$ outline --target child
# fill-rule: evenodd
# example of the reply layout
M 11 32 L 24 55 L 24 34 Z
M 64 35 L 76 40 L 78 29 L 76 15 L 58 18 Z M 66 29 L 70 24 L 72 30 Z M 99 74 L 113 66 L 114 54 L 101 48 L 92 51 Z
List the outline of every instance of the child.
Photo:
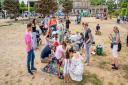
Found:
M 55 57 L 57 60 L 58 73 L 59 79 L 60 77 L 60 67 L 64 58 L 65 58 L 65 52 L 67 45 L 64 41 L 62 44 L 62 45 L 57 46 L 55 53 Z
M 74 48 L 70 48 L 69 53 L 72 58 L 71 59 L 70 70 L 69 74 L 70 72 L 70 76 L 72 80 L 77 81 L 82 81 L 83 78 L 82 78 L 84 70 L 83 60 L 84 60 L 82 56 L 81 56 L 79 52 L 76 53 L 73 49 Z
M 35 56 L 34 51 L 32 47 L 32 38 L 30 33 L 32 32 L 32 24 L 30 23 L 28 24 L 27 25 L 27 30 L 25 34 L 25 42 L 27 47 L 26 48 L 27 54 L 28 52 L 27 59 L 27 64 L 28 74 L 29 72 L 32 76 L 33 74 L 32 70 L 36 70 L 36 68 L 34 66 L 34 60 Z
M 63 61 L 64 71 L 64 80 L 65 84 L 67 81 L 68 83 L 70 78 L 69 74 L 70 66 L 71 62 L 69 52 L 67 49 L 66 53 L 66 57 Z
M 101 34 L 100 30 L 100 26 L 101 25 L 97 24 L 96 29 L 96 35 L 100 35 Z

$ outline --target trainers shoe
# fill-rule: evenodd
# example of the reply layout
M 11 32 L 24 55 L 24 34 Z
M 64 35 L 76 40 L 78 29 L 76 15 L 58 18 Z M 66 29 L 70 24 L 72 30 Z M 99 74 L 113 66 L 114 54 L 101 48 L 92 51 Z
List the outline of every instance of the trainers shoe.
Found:
M 118 67 L 114 67 L 116 66 L 112 67 L 112 69 L 118 70 Z
M 37 69 L 35 68 L 30 69 L 33 71 L 37 71 Z
M 113 68 L 114 66 L 115 68 L 115 64 L 111 64 Z
M 32 71 L 28 71 L 29 74 L 33 75 Z

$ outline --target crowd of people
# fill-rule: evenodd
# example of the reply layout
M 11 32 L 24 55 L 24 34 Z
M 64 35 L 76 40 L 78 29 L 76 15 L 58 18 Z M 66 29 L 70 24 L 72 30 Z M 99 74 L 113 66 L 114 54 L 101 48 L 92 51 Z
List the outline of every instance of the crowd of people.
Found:
M 66 17 L 66 19 L 61 18 L 57 18 L 54 16 L 53 15 L 50 19 L 47 15 L 41 22 L 41 24 L 40 28 L 42 32 L 45 36 L 45 44 L 41 52 L 41 62 L 43 63 L 47 63 L 47 64 L 42 70 L 42 71 L 56 75 L 61 79 L 64 79 L 64 82 L 70 82 L 70 79 L 77 81 L 81 81 L 84 71 L 84 63 L 89 66 L 90 64 L 90 58 L 91 54 L 90 49 L 92 44 L 95 44 L 94 37 L 92 33 L 88 23 L 87 22 L 83 22 L 82 24 L 83 28 L 83 32 L 79 33 L 78 31 L 76 34 L 72 34 L 69 29 L 71 21 L 70 22 L 69 17 Z M 36 28 L 36 19 L 33 19 L 32 23 L 27 24 L 27 30 L 25 33 L 25 39 L 27 55 L 27 69 L 29 74 L 33 75 L 33 71 L 35 71 L 37 70 L 34 65 L 34 61 L 35 57 L 34 50 L 38 48 L 39 44 L 42 42 L 40 37 L 40 33 Z M 113 33 L 110 34 L 109 38 L 111 42 L 112 53 L 113 57 L 112 64 L 112 69 L 118 70 L 119 66 L 118 54 L 120 51 L 122 46 L 121 42 L 120 35 L 118 27 L 115 26 L 113 29 Z M 84 50 L 86 58 L 83 57 L 80 52 L 82 50 Z M 100 30 L 100 26 L 99 23 L 96 27 L 96 32 Z M 127 47 L 128 45 L 128 34 L 127 36 Z

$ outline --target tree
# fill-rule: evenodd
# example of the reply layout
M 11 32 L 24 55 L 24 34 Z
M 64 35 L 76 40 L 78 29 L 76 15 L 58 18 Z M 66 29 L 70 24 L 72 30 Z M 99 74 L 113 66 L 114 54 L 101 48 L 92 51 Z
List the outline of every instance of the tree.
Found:
M 25 11 L 27 11 L 27 7 L 24 2 L 23 0 L 19 5 L 20 5 L 20 12 L 23 13 Z
M 45 17 L 45 15 L 49 15 L 51 12 L 51 11 L 55 13 L 56 12 L 58 8 L 57 3 L 55 0 L 41 0 L 39 3 L 39 7 L 36 7 L 36 12 L 43 14 Z
M 61 5 L 64 3 L 64 0 L 57 0 L 58 4 Z
M 97 6 L 98 5 L 102 5 L 106 4 L 106 0 L 90 0 L 91 4 L 92 5 Z
M 73 2 L 70 0 L 65 0 L 62 5 L 63 7 L 63 12 L 68 15 L 70 11 L 71 13 L 73 6 Z
M 2 10 L 2 4 L 1 6 L 2 2 L 0 0 L 0 10 Z
M 114 12 L 117 7 L 117 4 L 115 4 L 115 0 L 108 0 L 106 4 L 108 7 L 108 13 L 111 14 Z
M 119 6 L 121 10 L 120 15 L 121 16 L 128 16 L 128 0 L 122 0 L 119 2 Z
M 4 3 L 4 8 L 9 14 L 13 14 L 15 19 L 16 20 L 18 19 L 16 19 L 19 13 L 19 2 L 16 0 L 5 0 Z

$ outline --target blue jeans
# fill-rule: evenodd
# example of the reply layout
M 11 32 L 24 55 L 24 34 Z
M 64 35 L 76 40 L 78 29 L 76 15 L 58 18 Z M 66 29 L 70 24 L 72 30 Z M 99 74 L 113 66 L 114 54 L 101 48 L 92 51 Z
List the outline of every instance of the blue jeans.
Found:
M 54 25 L 50 26 L 54 28 L 53 29 L 52 31 L 57 31 L 57 30 L 56 26 L 58 25 Z
M 37 33 L 36 32 L 32 32 L 32 43 L 33 49 L 36 49 L 37 47 L 37 36 L 36 38 Z
M 86 57 L 86 61 L 89 65 L 90 61 L 90 51 L 91 43 L 87 44 L 85 44 L 85 51 Z
M 30 70 L 34 68 L 34 61 L 35 57 L 34 50 L 32 49 L 28 52 L 27 59 L 27 67 L 28 71 L 32 71 Z

